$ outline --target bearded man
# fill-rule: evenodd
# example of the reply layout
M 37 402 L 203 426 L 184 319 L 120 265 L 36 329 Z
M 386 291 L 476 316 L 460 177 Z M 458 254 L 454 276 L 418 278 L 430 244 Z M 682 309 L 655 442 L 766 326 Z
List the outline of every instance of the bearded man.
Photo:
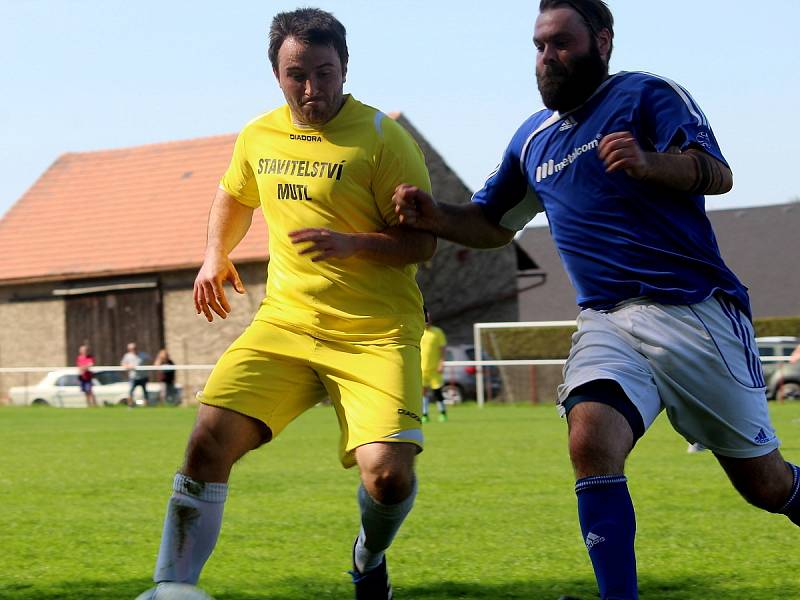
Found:
M 499 165 L 468 205 L 452 206 L 435 202 L 427 193 L 409 185 L 398 186 L 394 197 L 400 221 L 470 247 L 489 248 L 508 244 L 536 213 L 544 210 L 567 273 L 577 291 L 578 327 L 558 392 L 558 406 L 568 422 L 570 455 L 575 473 L 579 520 L 602 599 L 638 599 L 634 546 L 635 515 L 624 472 L 625 461 L 637 441 L 665 408 L 673 427 L 691 443 L 699 443 L 712 450 L 736 489 L 753 505 L 800 523 L 800 475 L 797 467 L 783 460 L 767 409 L 763 376 L 754 339 L 748 291 L 724 263 L 705 210 L 704 194 L 725 194 L 732 186 L 732 176 L 705 115 L 687 91 L 671 80 L 647 73 L 625 72 L 608 75 L 613 43 L 613 16 L 602 0 L 542 0 L 535 28 L 536 74 L 545 109 L 532 115 L 515 133 Z

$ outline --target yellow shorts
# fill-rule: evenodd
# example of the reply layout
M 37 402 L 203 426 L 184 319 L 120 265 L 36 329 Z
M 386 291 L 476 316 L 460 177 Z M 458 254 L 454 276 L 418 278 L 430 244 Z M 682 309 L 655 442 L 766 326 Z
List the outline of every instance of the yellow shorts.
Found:
M 421 373 L 419 348 L 401 344 L 375 345 L 323 340 L 256 319 L 225 352 L 216 364 L 199 399 L 204 404 L 226 408 L 260 420 L 269 427 L 274 438 L 295 418 L 327 397 L 334 406 L 340 426 L 340 460 L 347 469 L 355 464 L 355 448 L 371 442 L 408 442 L 423 447 L 421 424 Z
M 422 377 L 423 387 L 432 390 L 436 390 L 442 388 L 444 383 L 443 373 L 438 371 L 434 371 L 430 372 L 423 372 Z

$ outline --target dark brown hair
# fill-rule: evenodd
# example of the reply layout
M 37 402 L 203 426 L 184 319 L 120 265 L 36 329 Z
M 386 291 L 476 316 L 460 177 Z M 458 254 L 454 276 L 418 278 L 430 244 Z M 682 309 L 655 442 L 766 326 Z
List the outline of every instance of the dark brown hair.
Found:
M 349 57 L 346 42 L 346 29 L 331 13 L 315 8 L 302 8 L 294 11 L 279 13 L 273 19 L 269 33 L 269 40 L 268 57 L 274 71 L 278 70 L 278 53 L 283 43 L 287 37 L 292 37 L 308 45 L 324 45 L 333 47 L 339 56 L 343 71 L 346 67 Z
M 611 35 L 611 40 L 609 45 L 608 58 L 610 58 L 613 47 L 613 39 L 614 33 L 613 29 L 614 21 L 613 16 L 606 3 L 602 0 L 540 0 L 539 12 L 566 7 L 571 8 L 579 14 L 592 35 L 596 35 L 603 29 L 607 29 Z

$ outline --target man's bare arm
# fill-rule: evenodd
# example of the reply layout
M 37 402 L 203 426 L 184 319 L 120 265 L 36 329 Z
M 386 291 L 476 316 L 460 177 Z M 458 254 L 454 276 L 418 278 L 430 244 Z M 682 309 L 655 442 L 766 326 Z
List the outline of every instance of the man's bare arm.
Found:
M 321 228 L 310 228 L 293 231 L 289 235 L 293 243 L 298 245 L 300 255 L 310 255 L 313 262 L 334 259 L 343 259 L 354 257 L 391 266 L 400 266 L 425 262 L 433 256 L 436 248 L 436 238 L 432 233 L 401 225 L 389 227 L 381 232 L 351 233 L 343 233 Z
M 691 148 L 682 152 L 644 152 L 633 135 L 628 132 L 616 132 L 603 137 L 598 147 L 599 158 L 604 161 L 608 172 L 623 170 L 633 178 L 677 191 L 702 195 L 713 195 L 726 193 L 732 188 L 733 182 L 732 172 L 725 164 L 700 149 Z
M 207 241 L 204 261 L 194 283 L 193 298 L 197 314 L 203 313 L 209 322 L 214 321 L 212 312 L 225 319 L 232 309 L 226 297 L 223 285 L 225 281 L 229 281 L 237 293 L 245 293 L 245 289 L 233 264 L 228 257 L 230 253 L 245 236 L 250 227 L 254 209 L 244 205 L 222 189 L 218 189 L 209 214 Z
M 478 204 L 453 205 L 438 203 L 427 193 L 413 186 L 401 185 L 396 189 L 393 199 L 395 203 L 395 210 L 399 217 L 401 223 L 417 228 L 429 231 L 439 237 L 473 248 L 496 248 L 508 244 L 513 238 L 515 232 L 495 224 L 488 220 Z

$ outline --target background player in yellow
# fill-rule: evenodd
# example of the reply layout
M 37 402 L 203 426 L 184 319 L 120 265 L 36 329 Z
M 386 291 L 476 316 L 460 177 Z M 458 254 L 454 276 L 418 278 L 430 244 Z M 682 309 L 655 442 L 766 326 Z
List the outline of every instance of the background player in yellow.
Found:
M 384 554 L 412 506 L 416 494 L 415 455 L 422 450 L 419 342 L 423 327 L 421 295 L 415 281 L 416 264 L 432 257 L 436 237 L 398 225 L 391 198 L 396 185 L 410 179 L 430 191 L 430 182 L 422 154 L 410 135 L 391 118 L 343 93 L 348 57 L 344 26 L 329 13 L 313 8 L 277 14 L 270 29 L 269 59 L 287 104 L 251 121 L 238 136 L 230 166 L 211 205 L 205 258 L 194 287 L 195 309 L 210 321 L 231 312 L 222 284 L 228 280 L 239 294 L 245 289 L 228 255 L 248 231 L 254 209 L 261 207 L 269 229 L 269 260 L 266 296 L 253 322 L 220 358 L 200 397 L 201 405 L 180 472 L 175 477 L 153 581 L 195 584 L 218 539 L 232 465 L 244 454 L 270 441 L 294 418 L 327 396 L 331 399 L 339 420 L 341 461 L 346 468 L 358 464 L 361 477 L 358 498 L 362 524 L 352 550 L 355 598 L 375 600 L 392 598 Z
M 423 406 L 422 419 L 423 423 L 429 422 L 429 403 L 431 396 L 435 399 L 439 413 L 439 421 L 443 422 L 448 420 L 446 408 L 441 390 L 444 384 L 444 366 L 445 348 L 447 344 L 447 339 L 442 329 L 434 325 L 428 308 L 424 308 L 425 322 L 425 328 L 420 342 L 422 369 L 423 393 Z

